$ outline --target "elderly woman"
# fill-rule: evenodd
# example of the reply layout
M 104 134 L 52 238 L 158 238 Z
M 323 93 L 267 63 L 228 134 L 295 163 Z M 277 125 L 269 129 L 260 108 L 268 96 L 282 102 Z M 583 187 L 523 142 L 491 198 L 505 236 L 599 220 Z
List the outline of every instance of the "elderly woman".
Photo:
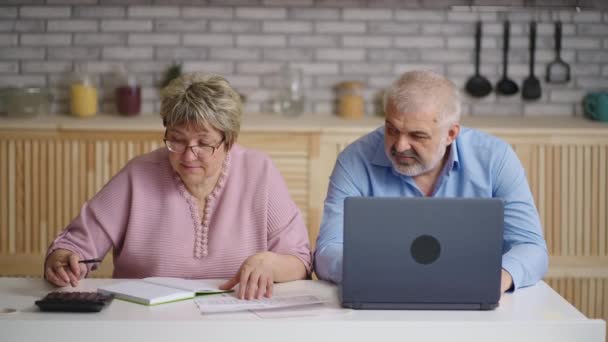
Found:
M 138 278 L 154 276 L 193 278 L 230 278 L 221 288 L 230 289 L 238 285 L 237 297 L 249 299 L 272 295 L 273 283 L 307 278 L 311 270 L 311 254 L 305 226 L 299 210 L 289 195 L 286 185 L 279 172 L 267 156 L 257 151 L 246 149 L 236 144 L 240 126 L 242 105 L 238 94 L 222 76 L 193 73 L 174 79 L 162 92 L 161 114 L 166 131 L 164 137 L 165 147 L 133 159 L 92 198 L 84 204 L 79 214 L 49 247 L 45 264 L 45 279 L 57 286 L 75 285 L 96 266 L 84 266 L 79 260 L 102 257 L 113 247 L 114 278 Z

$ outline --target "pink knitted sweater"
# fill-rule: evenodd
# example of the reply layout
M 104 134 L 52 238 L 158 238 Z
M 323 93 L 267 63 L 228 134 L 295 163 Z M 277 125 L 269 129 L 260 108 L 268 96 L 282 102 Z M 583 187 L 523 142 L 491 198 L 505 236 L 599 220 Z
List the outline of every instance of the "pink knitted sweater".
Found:
M 234 275 L 247 257 L 262 251 L 298 256 L 310 273 L 311 255 L 306 228 L 299 210 L 291 198 L 284 180 L 269 158 L 260 152 L 234 145 L 225 160 L 219 180 L 214 190 L 207 198 L 204 218 L 199 217 L 197 204 L 170 165 L 165 147 L 133 159 L 90 200 L 84 204 L 79 214 L 50 246 L 49 253 L 58 248 L 69 249 L 84 258 L 102 257 L 113 247 L 115 278 L 138 278 L 156 276 L 191 278 L 228 278 Z

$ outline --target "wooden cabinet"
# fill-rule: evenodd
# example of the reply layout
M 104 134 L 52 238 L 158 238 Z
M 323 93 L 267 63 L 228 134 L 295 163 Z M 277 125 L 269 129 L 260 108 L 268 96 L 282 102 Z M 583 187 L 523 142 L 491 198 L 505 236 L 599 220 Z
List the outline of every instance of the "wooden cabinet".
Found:
M 595 124 L 574 118 L 499 121 L 499 119 L 476 120 L 471 118 L 465 123 L 503 138 L 512 145 L 523 164 L 540 214 L 551 259 L 550 269 L 545 280 L 586 315 L 608 319 L 608 125 Z M 0 276 L 41 276 L 44 253 L 48 245 L 78 212 L 83 202 L 96 193 L 130 158 L 162 146 L 162 128 L 149 124 L 139 125 L 137 129 L 96 124 L 98 128 L 44 125 L 37 127 L 0 121 Z M 355 122 L 333 119 L 326 122 L 318 118 L 302 118 L 292 121 L 264 118 L 251 118 L 244 122 L 239 144 L 261 150 L 269 154 L 287 182 L 291 195 L 301 210 L 308 226 L 310 239 L 313 246 L 317 236 L 329 177 L 338 153 L 354 140 L 382 124 L 381 118 Z M 107 258 L 101 270 L 95 276 L 111 275 L 111 258 Z

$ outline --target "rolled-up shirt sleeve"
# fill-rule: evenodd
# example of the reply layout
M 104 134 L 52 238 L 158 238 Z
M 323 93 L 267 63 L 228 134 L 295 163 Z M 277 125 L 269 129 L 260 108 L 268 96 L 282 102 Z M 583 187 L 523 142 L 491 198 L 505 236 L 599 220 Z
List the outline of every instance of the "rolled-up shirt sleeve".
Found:
M 548 253 L 538 213 L 522 164 L 511 147 L 507 145 L 504 155 L 503 162 L 498 164 L 495 174 L 495 186 L 493 190 L 493 196 L 504 200 L 504 222 L 502 267 L 513 277 L 513 289 L 529 286 L 541 280 L 548 268 Z
M 324 205 L 323 217 L 318 238 L 317 239 L 314 262 L 316 275 L 321 279 L 337 283 L 341 283 L 342 279 L 343 251 L 343 217 L 344 199 L 350 196 L 361 196 L 361 192 L 356 186 L 344 165 L 344 161 L 340 158 L 338 158 L 329 181 L 327 196 Z

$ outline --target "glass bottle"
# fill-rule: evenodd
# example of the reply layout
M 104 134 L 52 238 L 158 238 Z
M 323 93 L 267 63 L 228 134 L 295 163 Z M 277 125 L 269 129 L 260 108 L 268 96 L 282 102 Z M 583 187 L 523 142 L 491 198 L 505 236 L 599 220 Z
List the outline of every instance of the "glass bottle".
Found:
M 304 91 L 303 78 L 301 69 L 290 69 L 286 67 L 281 70 L 281 79 L 280 102 L 281 111 L 284 115 L 291 116 L 296 116 L 303 113 L 305 104 L 305 96 Z
M 70 104 L 71 114 L 78 117 L 87 117 L 94 116 L 98 110 L 98 99 L 97 88 L 94 86 L 90 76 L 87 71 L 86 65 L 77 70 L 70 88 Z
M 345 81 L 338 84 L 337 88 L 338 98 L 338 115 L 344 118 L 353 119 L 359 119 L 363 117 L 364 113 L 363 84 L 362 82 L 356 81 Z
M 116 67 L 115 74 L 116 80 L 115 97 L 115 101 L 117 112 L 122 115 L 128 116 L 139 115 L 141 108 L 141 88 L 138 84 L 136 77 L 132 74 L 127 73 L 124 67 L 121 65 Z

